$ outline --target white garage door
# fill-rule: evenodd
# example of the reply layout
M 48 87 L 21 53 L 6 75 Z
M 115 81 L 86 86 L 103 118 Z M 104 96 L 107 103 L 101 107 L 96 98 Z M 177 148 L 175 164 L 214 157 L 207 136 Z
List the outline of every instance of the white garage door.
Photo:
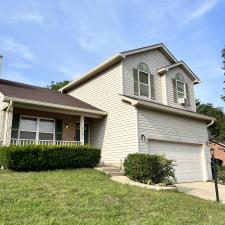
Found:
M 168 142 L 161 141 L 149 140 L 149 153 L 152 154 L 165 154 L 166 158 L 170 159 L 175 160 L 176 177 L 178 182 L 182 182 L 201 181 L 203 180 L 203 172 L 202 168 L 201 151 L 201 145 L 183 144 L 182 143 Z

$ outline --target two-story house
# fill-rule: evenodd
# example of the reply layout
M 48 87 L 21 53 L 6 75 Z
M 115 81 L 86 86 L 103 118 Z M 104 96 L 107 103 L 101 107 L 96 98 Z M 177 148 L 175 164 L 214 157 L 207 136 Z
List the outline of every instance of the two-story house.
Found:
M 34 143 L 45 144 L 49 143 L 62 144 L 90 144 L 102 149 L 102 162 L 111 164 L 120 165 L 128 154 L 137 152 L 155 154 L 165 154 L 167 158 L 175 160 L 176 175 L 178 182 L 193 181 L 205 181 L 211 179 L 210 156 L 208 145 L 208 138 L 207 127 L 213 123 L 213 118 L 196 113 L 194 91 L 194 85 L 200 83 L 199 79 L 183 61 L 178 61 L 162 43 L 142 48 L 119 53 L 96 67 L 77 80 L 71 82 L 58 92 L 38 87 L 4 80 L 0 80 L 1 119 L 0 128 L 0 136 L 4 144 L 21 144 Z

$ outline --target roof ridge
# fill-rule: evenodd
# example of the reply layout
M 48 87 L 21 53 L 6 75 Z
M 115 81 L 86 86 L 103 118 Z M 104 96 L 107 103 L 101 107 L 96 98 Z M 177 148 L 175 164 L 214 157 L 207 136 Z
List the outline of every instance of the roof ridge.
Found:
M 1 81 L 6 82 L 10 83 L 8 84 L 22 85 L 27 87 L 31 87 L 39 89 L 43 89 L 55 92 L 57 92 L 62 93 L 56 90 L 50 89 L 46 87 L 42 87 L 35 85 L 25 83 L 9 80 L 0 78 L 0 84 L 1 83 L 3 83 Z

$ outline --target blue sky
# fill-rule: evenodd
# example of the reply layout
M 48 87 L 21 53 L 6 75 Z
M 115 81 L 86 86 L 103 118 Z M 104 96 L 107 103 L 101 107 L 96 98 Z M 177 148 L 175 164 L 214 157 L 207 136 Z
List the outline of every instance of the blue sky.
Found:
M 0 14 L 0 54 L 4 56 L 3 73 L 3 78 L 43 86 L 49 84 L 51 80 L 58 81 L 77 78 L 92 68 L 117 52 L 162 42 L 166 45 L 179 60 L 184 60 L 200 78 L 202 83 L 195 87 L 196 97 L 200 98 L 202 102 L 211 102 L 218 106 L 224 106 L 224 102 L 220 100 L 223 86 L 222 82 L 224 78 L 222 67 L 221 49 L 225 46 L 225 0 L 199 0 L 195 1 L 183 0 L 176 1 L 158 0 L 84 0 L 81 1 L 69 0 L 60 1 L 46 0 L 34 1 L 30 0 L 11 0 L 7 1 L 1 1 Z

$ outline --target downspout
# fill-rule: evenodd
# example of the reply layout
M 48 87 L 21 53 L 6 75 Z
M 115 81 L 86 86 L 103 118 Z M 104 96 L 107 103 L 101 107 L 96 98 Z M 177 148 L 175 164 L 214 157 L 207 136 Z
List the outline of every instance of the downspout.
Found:
M 206 128 L 207 126 L 207 128 L 214 124 L 215 120 L 210 120 L 212 121 L 208 124 L 207 124 Z
M 8 116 L 11 106 L 12 108 L 13 102 L 14 101 L 10 100 L 9 104 L 6 110 L 6 117 L 5 121 L 4 136 L 4 140 L 3 144 L 6 145 L 7 143 L 8 129 L 8 120 L 9 116 Z

